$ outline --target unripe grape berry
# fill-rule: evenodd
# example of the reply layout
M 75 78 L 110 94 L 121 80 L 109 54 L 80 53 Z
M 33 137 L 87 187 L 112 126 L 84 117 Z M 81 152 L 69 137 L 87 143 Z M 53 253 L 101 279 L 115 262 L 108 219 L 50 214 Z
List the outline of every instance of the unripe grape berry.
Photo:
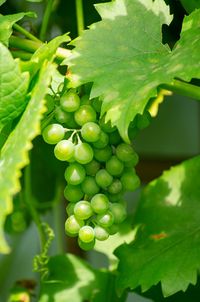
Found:
M 74 112 L 79 108 L 80 104 L 80 99 L 78 95 L 74 92 L 73 91 L 69 91 L 62 95 L 60 99 L 60 104 L 63 110 L 67 112 Z
M 56 144 L 63 139 L 63 138 L 65 134 L 65 130 L 62 125 L 56 124 L 51 124 L 46 127 L 45 128 L 42 133 L 43 138 L 46 143 L 51 144 Z
M 62 141 L 58 142 L 54 149 L 54 154 L 57 159 L 61 161 L 67 161 L 72 159 L 73 158 L 75 146 L 74 145 L 71 141 L 67 140 L 60 140 Z
M 109 193 L 112 194 L 117 194 L 121 192 L 122 190 L 122 184 L 120 180 L 118 179 L 114 179 L 110 186 L 107 188 Z
M 90 122 L 95 122 L 96 118 L 96 113 L 92 106 L 88 105 L 81 105 L 77 111 L 76 111 L 74 116 L 75 120 L 78 125 L 83 126 L 85 123 Z
M 82 200 L 77 203 L 76 204 L 74 208 L 74 215 L 79 219 L 83 220 L 87 219 L 93 215 L 93 212 L 90 202 L 83 200 Z
M 64 175 L 67 182 L 72 185 L 77 185 L 81 183 L 84 179 L 86 174 L 85 170 L 83 166 L 77 163 L 73 163 L 69 165 L 65 171 L 65 175 Z
M 106 195 L 100 193 L 95 195 L 94 195 L 92 199 L 91 200 L 91 206 L 94 212 L 98 214 L 100 214 L 104 213 L 108 210 L 109 206 L 109 201 Z
M 136 164 L 138 160 L 138 156 L 133 149 L 131 145 L 124 143 L 122 143 L 118 145 L 116 149 L 116 154 L 119 159 L 123 162 L 127 162 L 135 160 Z
M 94 176 L 100 168 L 100 163 L 94 159 L 88 163 L 84 165 L 86 172 L 87 176 L 88 175 Z
M 98 140 L 100 136 L 101 130 L 97 123 L 91 122 L 87 122 L 89 123 L 85 123 L 82 127 L 81 130 L 81 134 L 84 140 L 88 142 L 94 142 L 98 141 Z
M 80 238 L 78 238 L 78 244 L 81 249 L 85 251 L 88 251 L 94 248 L 95 242 L 95 238 L 93 241 L 89 242 L 87 242 L 87 243 L 80 240 Z
M 74 214 L 74 209 L 75 203 L 71 203 L 71 202 L 67 205 L 66 210 L 67 213 L 69 217 L 70 216 Z
M 94 177 L 90 176 L 86 176 L 84 180 L 81 185 L 82 190 L 86 195 L 91 196 L 92 196 L 98 193 L 100 189 L 96 182 Z
M 98 149 L 102 149 L 106 147 L 107 146 L 109 141 L 109 137 L 107 133 L 106 133 L 101 130 L 99 138 L 96 142 L 93 143 L 93 146 Z
M 100 241 L 104 241 L 104 240 L 108 239 L 109 235 L 108 231 L 102 227 L 100 226 L 95 226 L 94 230 L 95 234 L 95 238 Z
M 73 215 L 69 217 L 68 217 L 65 223 L 65 229 L 66 233 L 70 235 L 74 235 L 78 234 L 78 233 L 80 229 L 80 228 L 84 226 L 84 222 L 82 220 L 78 219 Z
M 68 184 L 65 188 L 64 193 L 65 198 L 69 201 L 74 203 L 80 200 L 81 200 L 84 195 L 84 192 L 82 190 L 80 185 L 72 185 Z
M 97 215 L 96 220 L 99 225 L 106 228 L 111 226 L 114 222 L 114 218 L 113 214 L 109 211 L 105 212 L 107 213 Z
M 90 226 L 82 226 L 84 227 L 80 228 L 79 233 L 78 235 L 80 240 L 83 242 L 87 243 L 92 242 L 95 238 L 95 234 L 94 229 Z
M 110 203 L 110 210 L 112 213 L 114 217 L 114 223 L 118 224 L 123 222 L 125 219 L 127 215 L 126 209 L 125 208 L 122 204 L 118 203 Z
M 100 162 L 105 162 L 109 160 L 111 158 L 112 154 L 112 150 L 111 146 L 106 146 L 105 148 L 101 149 L 94 149 L 94 155 L 95 159 L 99 161 Z
M 97 173 L 95 177 L 97 184 L 102 188 L 107 188 L 112 182 L 113 181 L 113 177 L 104 169 L 100 169 Z
M 127 171 L 123 173 L 120 180 L 121 180 L 122 185 L 124 190 L 127 191 L 134 191 L 140 184 L 140 179 L 138 177 L 135 173 L 130 171 Z
M 93 150 L 89 144 L 85 143 L 79 143 L 79 144 L 75 146 L 74 157 L 77 162 L 81 164 L 86 164 L 90 162 L 93 158 Z
M 111 175 L 116 176 L 120 175 L 123 172 L 124 166 L 123 162 L 119 160 L 117 156 L 113 155 L 106 163 L 106 169 Z

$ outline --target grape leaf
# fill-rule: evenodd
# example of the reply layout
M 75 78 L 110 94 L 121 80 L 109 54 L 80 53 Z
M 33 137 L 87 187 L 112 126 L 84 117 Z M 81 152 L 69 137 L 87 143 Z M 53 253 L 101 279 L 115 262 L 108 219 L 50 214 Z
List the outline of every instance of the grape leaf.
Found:
M 3 227 L 6 215 L 8 215 L 12 210 L 12 196 L 20 190 L 19 178 L 21 175 L 21 169 L 28 164 L 28 151 L 32 148 L 31 140 L 40 132 L 39 125 L 45 107 L 43 99 L 45 95 L 51 79 L 51 75 L 54 68 L 50 65 L 44 64 L 43 68 L 41 69 L 38 81 L 32 91 L 30 100 L 17 126 L 9 136 L 1 151 L 0 164 L 0 172 L 1 170 L 0 179 L 0 253 L 9 253 L 9 248 L 3 236 Z
M 12 33 L 12 28 L 13 24 L 20 20 L 21 19 L 25 16 L 34 17 L 36 16 L 36 14 L 32 12 L 29 12 L 25 13 L 23 12 L 21 13 L 9 15 L 1 15 L 0 13 L 0 42 L 1 42 L 7 46 L 8 46 L 8 41 Z
M 175 48 L 171 51 L 168 46 L 162 44 L 162 24 L 169 24 L 171 20 L 168 7 L 163 0 L 117 0 L 109 3 L 99 4 L 95 6 L 103 20 L 94 24 L 79 37 L 72 42 L 75 47 L 70 58 L 65 60 L 69 67 L 69 78 L 71 81 L 71 88 L 87 82 L 93 82 L 93 86 L 91 92 L 91 98 L 100 96 L 103 100 L 102 114 L 106 113 L 106 120 L 111 120 L 112 124 L 117 126 L 123 139 L 128 141 L 128 126 L 130 122 L 138 113 L 142 114 L 149 99 L 156 96 L 158 86 L 163 83 L 170 83 L 175 77 L 179 77 L 185 80 L 189 80 L 193 77 L 200 77 L 200 54 L 199 50 L 200 46 L 199 31 L 200 10 L 195 11 L 189 16 L 185 18 L 181 37 Z
M 116 269 L 118 263 L 118 259 L 117 258 L 114 254 L 114 250 L 118 247 L 124 243 L 129 243 L 134 240 L 136 232 L 136 231 L 137 230 L 132 228 L 132 217 L 127 218 L 122 224 L 120 224 L 119 232 L 111 236 L 105 241 L 99 241 L 97 240 L 95 244 L 95 250 L 104 254 L 107 255 L 108 258 L 110 262 L 110 269 Z
M 118 266 L 119 276 L 117 283 L 118 288 L 123 289 L 129 287 L 133 289 L 141 285 L 142 291 L 146 291 L 152 286 L 161 283 L 164 296 L 168 296 L 180 291 L 185 291 L 190 283 L 195 284 L 197 280 L 197 272 L 200 268 L 200 179 L 199 175 L 200 169 L 200 155 L 190 160 L 186 161 L 164 173 L 163 175 L 149 184 L 144 190 L 141 199 L 139 208 L 136 213 L 136 224 L 140 224 L 140 230 L 136 237 L 135 242 L 120 247 L 114 252 L 120 261 Z
M 64 302 L 68 301 L 73 302 L 82 302 L 86 301 L 95 302 L 109 301 L 116 302 L 120 302 L 124 301 L 124 297 L 118 298 L 115 293 L 114 286 L 114 276 L 111 275 L 111 273 L 100 271 L 93 269 L 86 263 L 82 260 L 71 254 L 61 255 L 50 258 L 48 265 L 49 273 L 48 279 L 42 283 L 40 295 L 39 302 Z
M 189 0 L 191 1 L 185 0 L 180 0 L 180 1 L 187 12 L 190 13 L 197 8 L 200 8 L 200 1 L 198 0 Z
M 0 0 L 0 6 L 6 2 L 8 0 Z
M 19 66 L 19 62 L 13 59 L 8 49 L 0 42 L 0 57 L 3 58 L 0 62 L 0 121 L 0 128 L 7 123 L 11 121 L 19 115 L 24 109 L 26 105 L 25 98 L 28 87 L 29 81 L 29 73 L 21 73 Z

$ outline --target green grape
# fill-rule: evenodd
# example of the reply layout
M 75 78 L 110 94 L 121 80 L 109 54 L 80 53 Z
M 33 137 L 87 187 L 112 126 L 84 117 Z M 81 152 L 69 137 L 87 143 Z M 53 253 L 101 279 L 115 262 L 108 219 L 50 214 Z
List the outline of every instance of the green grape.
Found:
M 89 242 L 85 243 L 87 242 L 83 242 L 79 239 L 81 238 L 78 238 L 78 244 L 81 249 L 85 251 L 88 251 L 94 248 L 95 244 L 95 238 L 93 241 Z
M 100 163 L 98 162 L 94 159 L 88 163 L 84 165 L 86 172 L 86 174 L 92 176 L 96 175 L 97 172 L 100 168 Z
M 77 162 L 81 164 L 86 164 L 90 162 L 93 158 L 93 150 L 89 144 L 85 143 L 79 143 L 75 148 L 74 157 Z
M 82 127 L 81 130 L 81 134 L 84 140 L 88 142 L 94 142 L 98 141 L 98 140 L 100 136 L 101 130 L 97 123 L 91 122 L 87 122 L 89 123 L 85 123 Z
M 72 159 L 73 158 L 75 146 L 74 145 L 70 140 L 61 140 L 61 141 L 57 143 L 54 149 L 54 154 L 57 159 L 61 161 L 67 161 Z
M 114 222 L 114 217 L 112 213 L 113 212 L 107 211 L 106 213 L 100 214 L 97 215 L 96 220 L 99 225 L 106 228 L 110 227 Z
M 95 178 L 98 185 L 102 188 L 106 188 L 112 183 L 113 179 L 113 177 L 104 169 L 100 169 L 96 174 Z
M 92 104 L 92 106 L 96 112 L 100 113 L 101 111 L 102 102 L 99 98 L 95 98 L 91 100 Z
M 92 242 L 95 238 L 95 234 L 94 229 L 90 226 L 83 226 L 79 231 L 79 235 L 78 233 L 79 238 L 82 242 L 87 243 Z
M 80 228 L 84 226 L 84 222 L 81 220 L 77 218 L 73 215 L 70 215 L 72 216 L 68 217 L 65 223 L 65 230 L 68 235 L 77 235 L 80 229 Z
M 100 193 L 95 195 L 94 195 L 92 199 L 91 200 L 91 206 L 94 212 L 98 214 L 100 214 L 104 213 L 108 210 L 109 206 L 109 201 L 106 195 Z
M 61 96 L 60 101 L 60 105 L 64 111 L 69 112 L 74 112 L 79 108 L 80 104 L 80 99 L 78 95 L 74 92 L 72 91 L 68 91 Z
M 111 133 L 115 131 L 116 129 L 116 127 L 112 127 L 110 120 L 109 122 L 105 122 L 105 114 L 100 120 L 99 125 L 100 123 L 100 126 L 104 132 L 109 133 Z
M 79 219 L 84 220 L 90 218 L 93 214 L 93 212 L 90 202 L 83 200 L 79 201 L 79 202 L 75 204 L 74 211 L 74 215 Z
M 122 139 L 118 131 L 119 130 L 115 130 L 115 131 L 109 134 L 109 144 L 112 145 L 117 145 L 121 143 L 122 141 Z
M 104 240 L 108 239 L 109 235 L 108 231 L 102 227 L 100 226 L 95 226 L 94 230 L 95 234 L 95 238 L 100 241 L 104 241 Z
M 70 216 L 74 214 L 74 211 L 75 203 L 71 203 L 71 202 L 67 205 L 66 210 L 67 213 L 69 217 Z
M 122 175 L 120 180 L 121 180 L 122 185 L 124 190 L 127 191 L 134 191 L 140 184 L 140 180 L 136 174 L 131 171 L 125 171 Z
M 117 202 L 121 200 L 123 195 L 123 191 L 120 192 L 116 194 L 112 194 L 108 193 L 106 194 L 108 198 L 111 202 Z
M 123 162 L 127 162 L 136 160 L 135 161 L 135 165 L 138 161 L 138 156 L 134 150 L 133 149 L 131 145 L 124 143 L 122 143 L 118 145 L 116 149 L 116 153 L 117 157 Z
M 51 124 L 46 127 L 45 128 L 42 133 L 43 138 L 46 143 L 51 144 L 55 144 L 62 140 L 65 134 L 65 130 L 62 125 L 56 124 Z
M 83 166 L 77 163 L 71 163 L 66 169 L 64 174 L 65 178 L 68 183 L 69 184 L 73 185 L 77 185 L 81 183 L 84 179 L 86 175 L 86 174 L 85 170 Z
M 47 115 L 53 111 L 55 106 L 55 102 L 53 97 L 51 95 L 47 94 L 45 97 L 46 104 L 47 110 L 45 113 L 45 115 Z
M 92 106 L 88 105 L 81 105 L 77 111 L 76 111 L 74 116 L 75 120 L 78 125 L 83 126 L 85 123 L 90 122 L 95 122 L 96 118 L 96 113 Z
M 24 212 L 18 210 L 16 211 L 15 211 L 10 215 L 11 221 L 12 230 L 17 233 L 24 232 L 27 227 L 26 217 Z
M 96 182 L 94 177 L 90 176 L 86 176 L 84 180 L 81 185 L 82 190 L 86 195 L 91 196 L 92 196 L 98 193 L 100 189 Z
M 118 224 L 123 222 L 125 219 L 127 215 L 126 209 L 123 204 L 117 203 L 110 203 L 110 210 L 112 213 L 114 217 L 114 223 Z
M 82 190 L 80 185 L 76 185 L 76 186 L 68 184 L 65 188 L 64 193 L 65 198 L 69 201 L 74 203 L 80 200 L 81 200 L 84 195 L 84 192 Z
M 147 111 L 146 111 L 142 114 L 144 115 L 138 115 L 137 117 L 136 124 L 138 129 L 143 129 L 149 126 L 152 118 L 151 117 L 150 113 Z
M 93 144 L 94 147 L 98 149 L 100 149 L 104 148 L 108 145 L 109 139 L 109 138 L 108 134 L 107 134 L 101 130 L 99 137 L 99 139 L 95 142 Z
M 56 121 L 62 124 L 66 124 L 70 123 L 73 118 L 73 113 L 71 113 L 63 111 L 61 107 L 57 107 L 55 111 L 55 117 Z
M 109 228 L 107 228 L 108 233 L 111 235 L 112 235 L 116 234 L 119 230 L 119 224 L 117 224 L 113 223 Z
M 113 155 L 106 163 L 106 169 L 111 175 L 116 176 L 120 175 L 123 171 L 124 167 L 124 164 L 119 160 L 117 156 Z
M 109 160 L 111 158 L 112 154 L 112 150 L 111 146 L 106 146 L 105 148 L 101 149 L 94 149 L 94 155 L 95 159 L 99 161 L 100 162 L 105 162 Z
M 127 168 L 132 168 L 138 163 L 139 159 L 138 155 L 135 153 L 135 157 L 130 160 L 131 161 L 124 162 L 124 167 Z
M 122 190 L 122 184 L 120 180 L 118 179 L 114 179 L 112 183 L 111 184 L 107 189 L 110 194 L 117 194 L 121 192 Z

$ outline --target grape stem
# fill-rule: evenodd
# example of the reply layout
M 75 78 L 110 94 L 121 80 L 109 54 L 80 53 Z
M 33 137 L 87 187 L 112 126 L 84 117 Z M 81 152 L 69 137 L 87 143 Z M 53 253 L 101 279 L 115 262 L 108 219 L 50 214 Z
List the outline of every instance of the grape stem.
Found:
M 54 0 L 49 0 L 45 2 L 47 2 L 47 3 L 44 14 L 42 23 L 40 32 L 39 36 L 42 41 L 44 41 L 46 37 L 47 30 L 49 22 L 49 21 L 51 14 Z
M 80 35 L 84 29 L 84 21 L 83 6 L 82 0 L 76 0 L 76 13 L 77 23 L 77 27 L 78 35 Z
M 199 87 L 195 85 L 178 80 L 174 80 L 172 83 L 168 84 L 164 84 L 160 85 L 160 88 L 169 90 L 178 94 L 185 96 L 190 97 L 196 100 L 200 100 L 200 87 Z
M 28 31 L 16 23 L 13 25 L 13 29 L 14 29 L 20 33 L 22 34 L 29 39 L 37 42 L 41 42 L 40 40 Z
M 9 47 L 26 51 L 27 52 L 33 54 L 37 49 L 43 45 L 43 42 L 39 41 L 34 41 L 26 39 L 23 39 L 12 35 L 9 40 Z M 59 46 L 56 53 L 56 57 L 58 61 L 61 61 L 65 59 L 70 56 L 71 52 L 69 49 L 65 49 L 60 47 Z
M 37 227 L 38 232 L 40 240 L 41 251 L 43 251 L 43 249 L 45 245 L 46 239 L 46 235 L 44 230 L 42 224 L 40 217 L 35 207 L 34 206 L 34 199 L 32 195 L 31 188 L 31 169 L 30 165 L 26 167 L 24 173 L 24 180 L 25 184 L 24 188 L 24 193 L 25 201 L 28 207 L 30 213 Z

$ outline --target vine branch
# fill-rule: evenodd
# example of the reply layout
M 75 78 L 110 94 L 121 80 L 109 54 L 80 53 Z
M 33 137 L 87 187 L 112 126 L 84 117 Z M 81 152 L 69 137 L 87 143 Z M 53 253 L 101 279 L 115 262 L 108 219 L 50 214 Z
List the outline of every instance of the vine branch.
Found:
M 185 96 L 190 97 L 196 100 L 200 100 L 200 87 L 199 87 L 195 85 L 191 84 L 178 80 L 174 80 L 172 83 L 168 84 L 164 84 L 160 85 L 160 88 L 166 89 L 181 95 Z
M 47 3 L 44 14 L 42 23 L 40 32 L 39 36 L 42 41 L 44 41 L 45 40 L 48 26 L 50 17 L 52 10 L 54 0 L 48 0 Z
M 77 27 L 78 35 L 80 35 L 84 29 L 84 20 L 83 5 L 82 0 L 76 0 L 76 13 L 77 23 Z

